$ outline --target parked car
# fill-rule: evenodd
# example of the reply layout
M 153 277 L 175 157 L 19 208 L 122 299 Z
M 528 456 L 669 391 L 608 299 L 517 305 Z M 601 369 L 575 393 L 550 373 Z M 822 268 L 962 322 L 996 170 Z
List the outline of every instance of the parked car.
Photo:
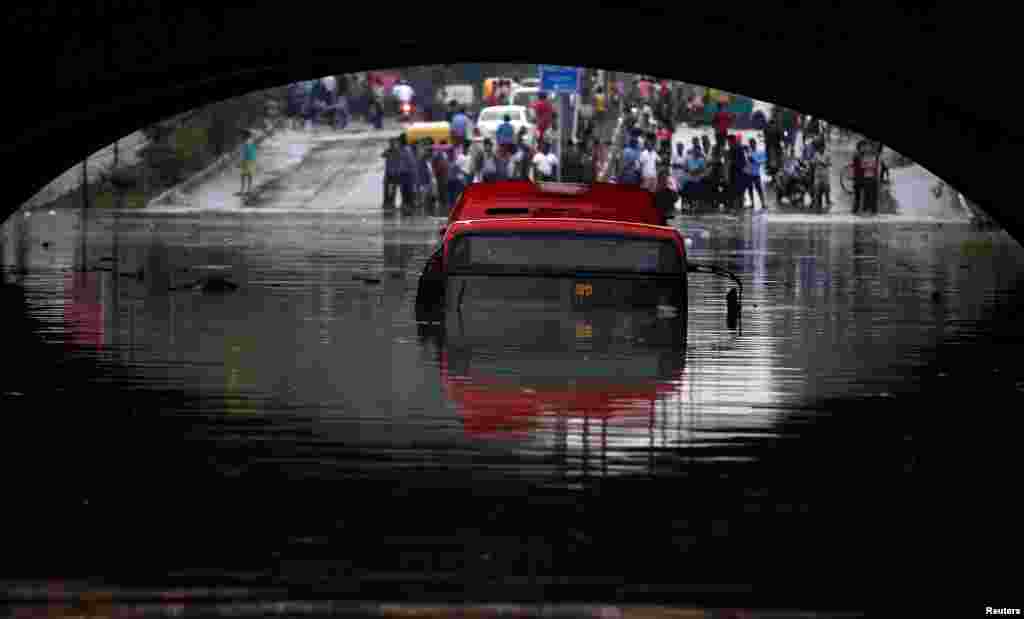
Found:
M 536 120 L 533 110 L 524 106 L 498 106 L 486 108 L 481 111 L 475 126 L 480 129 L 481 137 L 494 140 L 498 126 L 504 122 L 504 116 L 508 115 L 517 135 L 521 127 L 526 127 L 528 134 L 528 143 L 532 144 L 535 138 Z

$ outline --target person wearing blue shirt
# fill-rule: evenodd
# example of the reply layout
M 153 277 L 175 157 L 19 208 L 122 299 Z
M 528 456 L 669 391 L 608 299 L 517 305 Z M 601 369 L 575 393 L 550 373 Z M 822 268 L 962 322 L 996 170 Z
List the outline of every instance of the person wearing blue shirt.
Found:
M 408 138 L 403 134 L 400 140 L 401 154 L 399 166 L 399 184 L 401 195 L 402 206 L 407 208 L 412 207 L 415 200 L 414 193 L 418 162 L 412 146 L 408 142 Z
M 385 159 L 385 173 L 383 181 L 384 196 L 383 203 L 385 207 L 394 207 L 395 197 L 400 181 L 400 172 L 402 153 L 401 147 L 397 139 L 393 139 L 389 141 L 387 150 L 380 156 Z
M 429 203 L 432 195 L 432 171 L 431 167 L 432 149 L 432 142 L 425 140 L 419 146 L 417 150 L 417 172 L 416 176 L 417 188 L 417 194 L 419 198 L 419 204 L 424 207 Z
M 761 176 L 762 166 L 767 162 L 767 152 L 757 150 L 757 142 L 752 137 L 749 141 L 748 163 L 746 173 L 749 178 L 747 185 L 747 189 L 749 193 L 752 205 L 755 205 L 754 197 L 756 192 L 760 199 L 762 210 L 766 208 L 765 198 Z
M 246 131 L 242 131 L 241 134 L 247 140 L 242 144 L 241 161 L 241 188 L 237 195 L 243 196 L 252 191 L 253 178 L 256 155 L 256 146 L 250 134 Z
M 511 116 L 507 114 L 503 118 L 503 123 L 499 125 L 496 131 L 496 140 L 499 147 L 503 152 L 502 154 L 507 157 L 511 157 L 514 151 L 515 139 L 515 129 L 511 122 Z
M 469 120 L 465 108 L 460 108 L 453 116 L 451 120 L 451 131 L 454 147 L 460 147 L 465 143 L 467 130 Z
M 767 127 L 767 120 L 765 115 L 763 111 L 759 109 L 754 111 L 751 116 L 751 120 L 753 125 L 755 129 L 762 131 Z
M 684 164 L 684 173 L 682 176 L 682 186 L 684 187 L 690 183 L 697 182 L 702 178 L 706 168 L 706 162 L 701 149 L 691 149 L 688 157 Z
M 638 140 L 632 137 L 627 147 L 623 150 L 622 161 L 622 168 L 620 176 L 622 184 L 640 184 L 641 178 L 639 167 L 639 159 Z
M 813 141 L 809 141 L 804 144 L 801 158 L 805 161 L 809 161 L 813 160 L 816 154 L 815 145 Z
M 680 196 L 691 200 L 696 199 L 700 193 L 701 183 L 706 174 L 706 161 L 700 147 L 690 148 L 684 164 L 683 172 L 680 176 L 681 180 L 679 188 L 679 192 Z
M 305 100 L 305 88 L 303 84 L 299 82 L 294 82 L 288 88 L 288 101 L 287 114 L 290 121 L 290 125 L 292 129 L 300 129 L 302 122 L 303 108 Z

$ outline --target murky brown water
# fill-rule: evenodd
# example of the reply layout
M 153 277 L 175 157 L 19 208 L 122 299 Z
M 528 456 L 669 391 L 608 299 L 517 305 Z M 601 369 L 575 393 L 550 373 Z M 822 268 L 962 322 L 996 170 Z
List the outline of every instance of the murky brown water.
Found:
M 238 517 L 267 536 L 241 556 L 274 562 L 289 557 L 355 551 L 336 540 L 375 535 L 351 529 L 357 519 L 365 527 L 399 486 L 442 473 L 465 479 L 483 496 L 492 482 L 531 479 L 568 497 L 597 480 L 629 474 L 664 480 L 732 474 L 730 466 L 756 459 L 742 445 L 763 445 L 815 419 L 800 407 L 829 398 L 862 396 L 893 400 L 907 396 L 909 368 L 920 368 L 915 380 L 957 380 L 953 350 L 969 348 L 1003 307 L 1018 305 L 1024 250 L 1005 234 L 979 231 L 955 222 L 820 222 L 782 216 L 737 222 L 711 219 L 678 223 L 692 239 L 691 260 L 716 262 L 740 272 L 745 286 L 741 329 L 727 328 L 724 299 L 731 283 L 693 274 L 684 340 L 683 323 L 635 313 L 527 316 L 469 313 L 464 322 L 439 329 L 416 324 L 412 304 L 417 276 L 437 237 L 438 220 L 421 216 L 382 218 L 369 208 L 357 214 L 93 214 L 83 243 L 78 214 L 61 212 L 7 221 L 4 239 L 5 280 L 21 289 L 41 339 L 59 345 L 62 355 L 106 370 L 133 411 L 130 423 L 107 421 L 96 449 L 131 444 L 116 464 L 83 463 L 84 470 L 169 482 L 217 478 L 216 491 L 168 487 L 164 499 L 178 506 L 158 517 L 196 525 L 199 511 L 222 510 L 207 533 L 215 540 Z M 56 374 L 50 380 L 4 387 L 3 406 L 24 413 L 60 389 L 69 397 L 102 379 Z M 381 563 L 364 569 L 430 570 L 425 557 L 444 554 L 435 548 L 412 557 L 425 526 L 410 537 L 388 528 L 387 550 L 373 551 Z M 232 500 L 247 506 L 309 499 L 302 483 L 331 480 L 337 508 L 325 514 L 330 496 L 274 520 L 229 510 Z M 122 510 L 132 504 L 109 478 L 92 477 L 92 486 L 75 486 L 68 504 L 94 499 L 92 510 Z M 882 442 L 906 456 L 900 468 L 880 472 L 866 464 L 864 478 L 891 480 L 909 472 L 914 453 L 903 429 L 881 428 Z M 978 356 L 972 370 L 994 375 L 1008 393 L 1020 393 L 1021 370 L 992 355 Z M 224 273 L 241 288 L 220 295 L 182 288 L 211 270 Z M 490 529 L 450 524 L 433 532 L 481 549 Z M 143 540 L 160 533 L 143 523 L 157 501 L 151 489 L 140 491 L 132 530 Z M 92 408 L 49 410 L 46 423 L 55 433 L 70 416 L 104 417 L 105 407 L 95 402 Z M 346 500 L 346 483 L 377 479 L 383 484 L 374 499 Z M 1024 329 L 1019 320 L 1001 323 L 1000 342 L 1019 347 Z M 521 533 L 514 556 L 535 556 L 542 533 Z M 686 539 L 713 539 L 719 519 L 692 514 L 683 519 L 711 527 Z M 72 273 L 84 247 L 90 266 L 118 265 L 119 272 Z M 789 493 L 787 513 L 804 511 L 811 485 Z M 479 522 L 493 522 L 507 498 L 490 500 Z M 572 543 L 578 558 L 597 536 L 592 530 Z M 159 547 L 167 547 L 189 537 L 178 531 Z M 186 393 L 156 402 L 143 394 Z M 409 524 L 414 514 L 385 516 Z M 863 437 L 862 418 L 849 436 Z M 492 550 L 512 565 L 521 559 Z M 713 501 L 690 494 L 686 501 Z

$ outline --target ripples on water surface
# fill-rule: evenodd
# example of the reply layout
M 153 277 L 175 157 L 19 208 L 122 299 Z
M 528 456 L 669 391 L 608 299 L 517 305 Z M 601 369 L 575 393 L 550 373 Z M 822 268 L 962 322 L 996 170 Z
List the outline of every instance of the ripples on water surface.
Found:
M 485 579 L 501 574 L 579 573 L 643 574 L 663 551 L 708 558 L 702 578 L 743 579 L 750 573 L 770 574 L 770 560 L 797 538 L 800 551 L 822 559 L 813 535 L 833 535 L 843 517 L 860 523 L 840 545 L 850 553 L 899 528 L 894 521 L 881 524 L 852 498 L 857 483 L 897 501 L 913 468 L 913 411 L 889 405 L 889 418 L 868 420 L 882 405 L 972 372 L 1011 395 L 1019 393 L 1020 370 L 988 353 L 964 364 L 965 345 L 1020 347 L 1019 297 L 1022 251 L 1010 237 L 950 222 L 821 222 L 759 218 L 742 222 L 684 220 L 678 224 L 692 239 L 691 260 L 716 261 L 742 274 L 745 295 L 741 330 L 726 327 L 724 297 L 732 283 L 692 275 L 685 342 L 682 324 L 637 312 L 530 317 L 466 312 L 470 324 L 417 325 L 412 309 L 417 276 L 437 237 L 438 218 L 292 212 L 256 215 L 108 213 L 92 216 L 84 242 L 76 213 L 40 214 L 7 222 L 3 239 L 7 281 L 23 292 L 27 316 L 61 368 L 28 361 L 8 375 L 2 402 L 26 427 L 24 471 L 47 516 L 23 518 L 66 542 L 79 568 L 102 546 L 84 529 L 120 536 L 104 557 L 124 568 L 141 553 L 193 576 L 214 565 L 238 570 L 236 577 L 308 582 L 328 573 L 457 573 Z M 220 295 L 183 288 L 207 273 L 224 273 L 241 288 Z M 812 406 L 828 398 L 872 397 L 843 412 Z M 740 574 L 714 571 L 739 552 L 752 555 Z M 91 266 L 120 269 L 74 273 L 84 245 Z M 831 482 L 809 481 L 816 469 L 831 468 Z M 536 484 L 510 497 L 507 484 L 528 481 Z M 987 338 L 995 319 L 1001 320 L 998 341 Z M 609 487 L 629 499 L 600 499 Z M 801 470 L 802 480 L 769 472 Z

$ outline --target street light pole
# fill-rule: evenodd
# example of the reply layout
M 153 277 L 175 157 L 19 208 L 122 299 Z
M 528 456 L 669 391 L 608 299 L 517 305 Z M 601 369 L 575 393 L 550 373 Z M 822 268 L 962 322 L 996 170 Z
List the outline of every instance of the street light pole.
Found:
M 568 134 L 566 127 L 571 114 L 570 94 L 562 91 L 559 95 L 560 100 L 559 123 L 559 154 L 559 162 L 557 172 L 557 178 L 560 183 L 563 178 L 563 172 L 566 148 L 566 141 Z

